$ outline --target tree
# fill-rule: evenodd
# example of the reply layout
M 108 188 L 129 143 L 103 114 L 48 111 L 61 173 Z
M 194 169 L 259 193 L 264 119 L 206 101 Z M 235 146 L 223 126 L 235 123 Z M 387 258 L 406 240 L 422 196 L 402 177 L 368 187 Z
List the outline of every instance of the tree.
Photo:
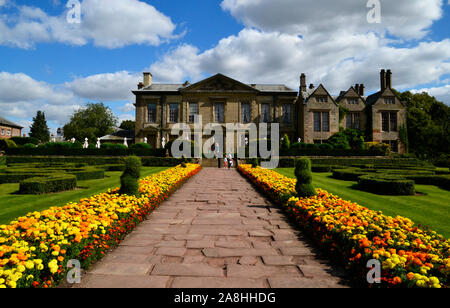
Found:
M 83 108 L 78 109 L 71 118 L 70 122 L 64 126 L 64 135 L 67 140 L 74 138 L 77 140 L 82 141 L 87 137 L 91 143 L 96 142 L 97 138 L 113 133 L 118 121 L 112 112 L 110 108 L 106 107 L 103 103 L 89 103 Z
M 348 149 L 359 150 L 364 148 L 364 134 L 362 131 L 354 129 L 347 129 L 335 134 L 328 139 L 326 142 L 336 148 Z
M 130 130 L 134 131 L 135 129 L 135 121 L 129 120 L 125 120 L 124 122 L 123 120 L 119 128 L 126 130 Z
M 30 131 L 29 136 L 37 139 L 41 142 L 44 143 L 49 142 L 50 138 L 50 133 L 45 117 L 45 113 L 41 111 L 37 111 L 37 115 L 33 118 L 33 122 L 30 127 Z
M 281 150 L 284 151 L 289 151 L 291 144 L 289 138 L 290 137 L 286 134 L 285 133 L 281 141 Z
M 450 152 L 450 107 L 431 96 L 427 93 L 421 93 L 413 94 L 408 91 L 403 93 L 396 92 L 399 97 L 407 103 L 407 138 L 410 152 L 414 153 L 421 158 L 425 155 L 435 157 Z

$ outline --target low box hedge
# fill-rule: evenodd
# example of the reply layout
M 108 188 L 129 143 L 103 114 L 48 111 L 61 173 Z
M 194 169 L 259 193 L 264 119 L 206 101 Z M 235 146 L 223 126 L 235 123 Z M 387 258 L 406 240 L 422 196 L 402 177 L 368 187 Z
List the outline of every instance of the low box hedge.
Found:
M 365 175 L 366 175 L 371 172 L 368 170 L 359 169 L 355 168 L 350 168 L 346 169 L 334 169 L 333 172 L 332 177 L 336 179 L 347 181 L 358 181 L 359 177 Z
M 415 190 L 414 181 L 405 179 L 405 178 L 393 176 L 388 176 L 384 175 L 383 177 L 370 175 L 361 175 L 358 180 L 358 185 L 359 189 L 370 192 L 375 194 L 386 195 L 415 195 Z
M 128 156 L 132 155 L 139 156 L 146 156 L 165 157 L 165 150 L 163 149 L 128 148 L 99 148 L 101 149 L 93 148 L 84 149 L 82 148 L 72 148 L 53 146 L 41 146 L 43 147 L 31 148 L 26 147 L 8 148 L 5 150 L 7 155 L 19 155 L 42 156 L 49 156 L 53 155 L 62 156 Z
M 450 175 L 411 175 L 406 177 L 407 179 L 414 180 L 415 184 L 428 185 L 434 185 L 439 187 L 443 189 L 450 190 Z
M 35 177 L 24 180 L 20 182 L 19 193 L 24 194 L 44 194 L 72 190 L 76 188 L 77 184 L 77 180 L 75 175 L 63 174 L 55 174 L 50 176 L 44 177 Z

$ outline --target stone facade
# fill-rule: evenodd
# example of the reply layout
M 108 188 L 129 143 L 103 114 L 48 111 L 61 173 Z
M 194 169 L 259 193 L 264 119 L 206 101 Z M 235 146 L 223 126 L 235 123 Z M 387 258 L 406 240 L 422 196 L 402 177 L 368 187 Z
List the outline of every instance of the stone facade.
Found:
M 281 136 L 287 134 L 292 142 L 322 143 L 342 128 L 356 128 L 370 133 L 375 141 L 390 143 L 393 150 L 403 153 L 405 149 L 400 140 L 400 128 L 406 125 L 406 107 L 391 90 L 392 74 L 383 70 L 381 76 L 381 90 L 367 98 L 364 94 L 364 85 L 357 85 L 337 96 L 331 96 L 323 85 L 314 88 L 314 85 L 306 86 L 306 77 L 303 73 L 300 79 L 300 91 L 295 91 L 283 85 L 245 84 L 221 74 L 216 75 L 194 84 L 152 84 L 152 74 L 144 72 L 144 82 L 139 84 L 137 90 L 132 92 L 136 95 L 136 142 L 143 142 L 147 137 L 147 141 L 153 148 L 160 148 L 163 136 L 167 142 L 178 137 L 169 135 L 174 123 L 187 123 L 193 132 L 194 125 L 192 121 L 193 114 L 202 115 L 203 124 L 212 123 L 225 127 L 225 123 L 257 124 L 264 122 L 279 123 Z M 386 117 L 388 113 L 390 126 L 386 127 Z M 204 141 L 211 137 L 203 136 Z M 385 127 L 383 132 L 383 118 Z

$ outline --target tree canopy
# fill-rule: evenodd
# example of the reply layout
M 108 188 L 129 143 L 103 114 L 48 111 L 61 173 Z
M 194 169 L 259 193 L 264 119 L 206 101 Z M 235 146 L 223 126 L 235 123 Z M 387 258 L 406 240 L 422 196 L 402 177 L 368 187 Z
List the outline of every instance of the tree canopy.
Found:
M 135 121 L 129 120 L 125 120 L 124 122 L 123 120 L 119 128 L 126 130 L 133 130 L 134 132 L 135 128 Z
M 419 156 L 425 155 L 435 157 L 441 154 L 448 154 L 450 151 L 450 107 L 427 93 L 421 93 L 413 94 L 409 91 L 402 93 L 398 93 L 401 100 L 407 102 L 407 126 L 409 146 L 410 152 L 414 153 Z
M 50 139 L 50 133 L 45 116 L 45 113 L 41 111 L 37 111 L 37 115 L 33 118 L 33 122 L 30 127 L 30 131 L 29 136 L 38 139 L 40 142 L 45 143 L 49 141 Z
M 81 108 L 75 112 L 71 118 L 69 123 L 64 126 L 64 135 L 67 140 L 74 138 L 77 140 L 82 141 L 87 137 L 91 143 L 96 141 L 97 138 L 113 133 L 118 121 L 109 107 L 106 106 L 102 103 L 88 103 L 86 106 Z

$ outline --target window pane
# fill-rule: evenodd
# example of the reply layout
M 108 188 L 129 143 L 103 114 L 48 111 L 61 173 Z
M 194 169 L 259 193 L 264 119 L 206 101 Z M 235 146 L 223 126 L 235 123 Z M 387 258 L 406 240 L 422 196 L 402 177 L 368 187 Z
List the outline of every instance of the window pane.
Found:
M 353 113 L 353 128 L 356 129 L 360 129 L 360 115 L 359 113 L 355 113 L 354 115 Z
M 330 130 L 329 123 L 329 114 L 328 112 L 324 112 L 323 114 L 322 112 L 322 131 L 327 132 L 331 131 Z
M 268 104 L 262 104 L 261 107 L 261 122 L 268 123 L 270 122 L 270 105 Z
M 189 103 L 189 121 L 190 123 L 194 123 L 195 118 L 196 117 L 194 116 L 199 114 L 199 108 L 198 103 Z
M 177 123 L 178 121 L 178 108 L 179 108 L 178 104 L 170 104 L 170 110 L 169 114 L 170 118 L 169 121 L 172 123 Z
M 314 112 L 314 131 L 316 132 L 320 132 L 321 130 L 321 114 L 318 112 Z
M 351 129 L 352 127 L 352 114 L 347 114 L 346 119 L 346 127 L 347 129 Z
M 223 123 L 225 122 L 224 115 L 224 104 L 222 103 L 216 103 L 215 106 L 215 122 L 218 123 Z
M 391 131 L 397 131 L 397 113 L 390 113 L 390 127 Z
M 156 104 L 150 104 L 147 106 L 148 110 L 148 122 L 151 123 L 156 123 Z
M 246 103 L 242 104 L 241 105 L 242 113 L 241 118 L 242 116 L 242 122 L 245 123 L 249 123 L 251 121 L 250 116 L 250 104 Z
M 287 105 L 283 105 L 283 123 L 286 124 L 290 124 L 291 122 L 291 105 L 285 104 Z
M 382 115 L 382 129 L 384 132 L 388 132 L 389 130 L 389 113 L 385 112 L 383 112 Z

